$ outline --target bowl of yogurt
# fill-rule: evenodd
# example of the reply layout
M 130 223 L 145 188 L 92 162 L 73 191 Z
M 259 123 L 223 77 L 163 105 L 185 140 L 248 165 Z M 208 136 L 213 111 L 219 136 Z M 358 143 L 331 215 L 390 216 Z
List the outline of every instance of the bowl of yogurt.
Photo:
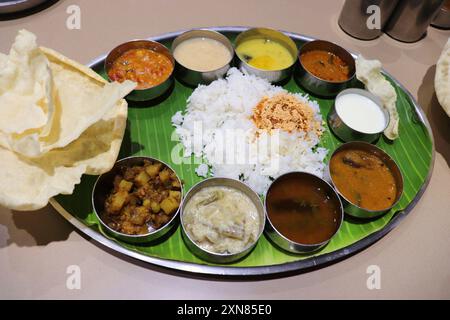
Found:
M 380 99 L 366 90 L 353 88 L 344 90 L 336 97 L 333 107 L 328 115 L 328 123 L 331 129 L 336 136 L 345 142 L 358 141 L 362 141 L 371 143 L 377 140 L 382 132 L 385 130 L 389 123 L 389 114 L 385 109 Z

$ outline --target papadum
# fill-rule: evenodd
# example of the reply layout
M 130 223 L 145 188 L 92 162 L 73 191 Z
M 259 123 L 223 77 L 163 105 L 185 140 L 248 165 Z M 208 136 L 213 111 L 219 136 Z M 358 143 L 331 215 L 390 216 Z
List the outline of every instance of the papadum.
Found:
M 110 170 L 116 161 L 125 131 L 127 115 L 127 104 L 123 97 L 133 90 L 137 84 L 130 81 L 122 83 L 109 83 L 92 70 L 50 49 L 37 47 L 34 34 L 21 30 L 9 56 L 4 55 L 0 56 L 0 65 L 7 65 L 6 72 L 0 69 L 0 118 L 6 115 L 14 108 L 5 104 L 9 98 L 1 99 L 12 91 L 18 98 L 25 94 L 26 98 L 20 101 L 24 119 L 16 115 L 8 121 L 23 121 L 18 124 L 0 122 L 0 166 L 3 173 L 0 188 L 0 204 L 11 209 L 20 210 L 36 210 L 45 206 L 50 198 L 58 194 L 72 194 L 74 186 L 80 182 L 82 174 L 100 174 Z M 38 60 L 31 66 L 23 61 L 33 58 Z M 27 119 L 32 115 L 40 115 L 35 119 Z M 16 48 L 21 48 L 20 54 L 13 56 L 20 51 Z M 23 64 L 14 64 L 21 60 Z
M 381 72 L 382 65 L 380 61 L 376 60 L 369 60 L 360 55 L 356 61 L 356 75 L 359 80 L 364 83 L 367 90 L 376 96 L 379 97 L 382 102 L 384 107 L 389 114 L 390 120 L 388 125 L 383 134 L 390 140 L 395 140 L 399 135 L 399 117 L 396 106 L 397 96 L 395 89 L 384 77 Z

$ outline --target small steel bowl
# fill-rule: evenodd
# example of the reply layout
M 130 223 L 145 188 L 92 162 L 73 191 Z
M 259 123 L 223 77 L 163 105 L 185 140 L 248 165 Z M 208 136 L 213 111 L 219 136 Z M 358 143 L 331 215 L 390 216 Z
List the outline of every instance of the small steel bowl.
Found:
M 345 142 L 358 141 L 362 141 L 371 143 L 377 140 L 382 132 L 385 130 L 389 123 L 390 118 L 388 113 L 385 109 L 380 99 L 376 96 L 366 90 L 353 88 L 354 89 L 347 89 L 343 91 L 337 96 L 333 105 L 327 117 L 328 125 L 335 135 Z M 340 117 L 336 109 L 335 105 L 337 100 L 341 97 L 348 94 L 356 94 L 364 96 L 373 101 L 380 109 L 383 112 L 386 122 L 385 126 L 380 131 L 371 133 L 362 132 L 355 129 L 346 124 L 344 120 Z
M 259 195 L 244 183 L 238 180 L 227 178 L 215 177 L 213 178 L 209 178 L 198 183 L 191 188 L 186 195 L 183 201 L 180 216 L 183 238 L 188 248 L 197 256 L 207 261 L 215 263 L 230 263 L 238 260 L 244 257 L 252 251 L 258 241 L 264 230 L 265 222 L 265 212 Z M 223 253 L 218 253 L 206 250 L 199 246 L 189 235 L 189 234 L 185 228 L 183 217 L 184 217 L 184 210 L 185 206 L 189 201 L 197 192 L 206 187 L 212 187 L 214 186 L 221 186 L 233 188 L 241 191 L 250 198 L 257 208 L 260 220 L 260 229 L 256 240 L 240 252 L 231 254 Z
M 175 67 L 175 61 L 169 49 L 160 43 L 149 40 L 134 40 L 122 44 L 113 49 L 106 58 L 104 67 L 109 81 L 113 81 L 109 77 L 108 73 L 114 62 L 117 59 L 126 52 L 133 49 L 148 49 L 164 55 L 171 61 L 173 67 L 172 71 L 165 81 L 159 84 L 148 88 L 140 89 L 134 89 L 125 99 L 133 101 L 145 101 L 152 100 L 164 94 L 173 84 L 173 79 L 172 75 Z
M 338 232 L 343 222 L 344 214 L 343 205 L 339 196 L 335 189 L 326 181 L 311 173 L 296 171 L 289 172 L 280 176 L 272 182 L 266 193 L 264 205 L 266 212 L 267 220 L 265 232 L 269 239 L 279 247 L 289 252 L 297 254 L 305 254 L 314 252 L 319 250 L 326 246 Z M 289 176 L 294 175 L 300 179 L 307 177 L 314 179 L 320 183 L 327 191 L 329 196 L 339 203 L 340 211 L 340 220 L 335 232 L 330 238 L 320 243 L 314 244 L 304 244 L 293 241 L 284 236 L 274 225 L 270 219 L 267 206 L 267 196 L 273 186 Z
M 131 167 L 137 165 L 142 165 L 144 160 L 149 160 L 155 162 L 159 162 L 171 170 L 176 173 L 170 166 L 160 160 L 154 158 L 143 156 L 133 156 L 116 161 L 114 166 L 110 171 L 99 176 L 94 185 L 92 193 L 92 204 L 94 212 L 98 220 L 100 221 L 102 230 L 114 237 L 125 242 L 132 243 L 146 243 L 154 241 L 166 235 L 178 222 L 178 216 L 181 206 L 181 204 L 170 220 L 163 226 L 146 234 L 138 235 L 131 235 L 116 231 L 110 227 L 102 220 L 101 215 L 104 209 L 104 204 L 113 187 L 114 178 L 119 171 L 121 167 Z M 177 176 L 181 186 L 182 182 L 177 174 Z M 183 198 L 183 188 L 181 188 L 181 193 Z
M 324 97 L 334 97 L 341 91 L 351 86 L 354 81 L 356 71 L 355 60 L 349 52 L 334 43 L 322 40 L 315 40 L 304 44 L 300 49 L 298 57 L 299 62 L 294 74 L 296 80 L 303 88 L 312 93 Z M 313 50 L 321 50 L 333 53 L 344 61 L 349 66 L 349 77 L 347 80 L 338 82 L 328 81 L 317 77 L 304 67 L 301 58 L 302 54 Z
M 375 211 L 362 208 L 348 200 L 339 190 L 339 189 L 334 182 L 330 170 L 330 165 L 328 164 L 326 172 L 327 177 L 335 187 L 336 191 L 340 196 L 343 201 L 345 212 L 351 216 L 358 218 L 370 219 L 378 217 L 384 214 L 393 208 L 398 203 L 402 196 L 403 192 L 403 177 L 400 169 L 396 162 L 383 150 L 369 143 L 358 141 L 360 142 L 352 142 L 346 143 L 337 148 L 332 154 L 330 160 L 340 151 L 350 149 L 360 149 L 372 153 L 380 158 L 391 171 L 393 174 L 397 188 L 397 193 L 395 201 L 390 207 L 380 210 Z
M 293 58 L 293 64 L 286 68 L 281 70 L 266 70 L 253 67 L 244 60 L 236 53 L 239 69 L 247 71 L 249 73 L 265 79 L 272 83 L 282 82 L 289 78 L 292 74 L 294 65 L 295 65 L 298 54 L 298 50 L 297 46 L 293 40 L 282 32 L 273 29 L 265 28 L 253 28 L 240 33 L 237 37 L 235 43 L 235 49 L 244 41 L 254 39 L 268 39 L 279 43 L 289 50 Z
M 200 84 L 208 84 L 213 81 L 224 77 L 229 69 L 232 65 L 234 53 L 233 47 L 229 39 L 221 33 L 215 31 L 204 29 L 196 29 L 185 32 L 174 39 L 171 48 L 174 53 L 176 48 L 181 43 L 189 39 L 196 38 L 209 38 L 220 42 L 230 51 L 230 58 L 225 65 L 215 70 L 205 71 L 199 71 L 188 68 L 175 59 L 176 63 L 175 71 L 177 79 L 178 79 L 186 85 L 195 87 Z

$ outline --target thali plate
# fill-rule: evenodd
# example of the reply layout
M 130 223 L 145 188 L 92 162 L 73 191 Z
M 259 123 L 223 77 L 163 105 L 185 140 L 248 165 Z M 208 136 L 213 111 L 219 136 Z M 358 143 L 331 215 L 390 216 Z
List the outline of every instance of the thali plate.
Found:
M 398 96 L 397 105 L 400 117 L 400 138 L 393 142 L 383 139 L 378 140 L 377 145 L 393 157 L 399 165 L 405 178 L 404 193 L 402 199 L 392 210 L 382 217 L 375 220 L 363 221 L 346 217 L 341 230 L 326 247 L 317 253 L 309 255 L 292 255 L 277 249 L 267 238 L 262 237 L 253 251 L 245 259 L 229 265 L 217 265 L 204 262 L 192 254 L 183 243 L 179 226 L 169 237 L 158 243 L 151 245 L 133 245 L 121 242 L 103 233 L 93 212 L 91 204 L 91 192 L 96 176 L 84 176 L 72 195 L 61 195 L 50 200 L 53 207 L 65 218 L 83 233 L 107 247 L 117 252 L 151 264 L 176 270 L 201 274 L 233 276 L 256 276 L 294 272 L 301 272 L 312 268 L 329 264 L 347 257 L 371 245 L 397 226 L 408 214 L 420 199 L 429 182 L 434 162 L 434 143 L 429 124 L 423 111 L 411 95 L 399 82 L 386 72 L 383 73 L 394 86 Z M 172 166 L 184 181 L 186 190 L 201 179 L 195 173 L 195 164 L 176 164 L 171 161 L 171 152 L 177 144 L 176 138 L 172 134 L 174 130 L 171 124 L 171 116 L 186 107 L 186 100 L 193 90 L 176 81 L 172 92 L 163 100 L 146 105 L 135 105 L 129 103 L 128 125 L 119 158 L 134 155 L 145 155 L 158 158 Z M 329 155 L 341 142 L 327 129 L 319 144 L 330 149 Z M 211 29 L 223 33 L 233 41 L 237 34 L 247 29 L 246 27 L 216 27 Z M 180 31 L 151 38 L 169 47 L 173 39 L 184 31 Z M 325 118 L 333 103 L 333 99 L 320 99 L 312 96 L 320 105 L 322 116 Z M 103 67 L 105 54 L 88 65 L 104 77 L 105 75 Z M 299 46 L 303 43 L 315 39 L 294 33 L 286 32 Z M 292 79 L 283 87 L 292 92 L 304 92 Z

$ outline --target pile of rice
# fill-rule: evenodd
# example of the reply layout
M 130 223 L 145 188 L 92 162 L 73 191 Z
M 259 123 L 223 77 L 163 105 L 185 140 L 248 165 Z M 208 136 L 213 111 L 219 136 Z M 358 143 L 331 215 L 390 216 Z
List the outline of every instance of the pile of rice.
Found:
M 284 173 L 292 171 L 305 171 L 323 177 L 324 159 L 327 153 L 325 148 L 317 147 L 319 137 L 316 129 L 308 132 L 288 132 L 280 130 L 269 132 L 258 130 L 251 119 L 255 106 L 264 98 L 288 92 L 281 87 L 273 86 L 267 81 L 252 75 L 245 74 L 233 67 L 228 73 L 226 79 L 217 80 L 206 86 L 198 86 L 187 100 L 187 109 L 185 113 L 177 112 L 171 119 L 184 150 L 183 157 L 191 157 L 192 154 L 205 161 L 197 167 L 196 172 L 199 176 L 207 177 L 208 175 L 238 179 L 246 183 L 260 194 L 264 194 L 273 179 Z M 309 105 L 314 112 L 315 121 L 323 122 L 317 102 L 310 100 L 308 96 L 300 94 L 293 94 L 297 99 Z M 223 136 L 228 136 L 235 131 L 235 149 L 228 141 L 224 143 Z M 236 161 L 236 159 L 245 159 L 245 161 Z

